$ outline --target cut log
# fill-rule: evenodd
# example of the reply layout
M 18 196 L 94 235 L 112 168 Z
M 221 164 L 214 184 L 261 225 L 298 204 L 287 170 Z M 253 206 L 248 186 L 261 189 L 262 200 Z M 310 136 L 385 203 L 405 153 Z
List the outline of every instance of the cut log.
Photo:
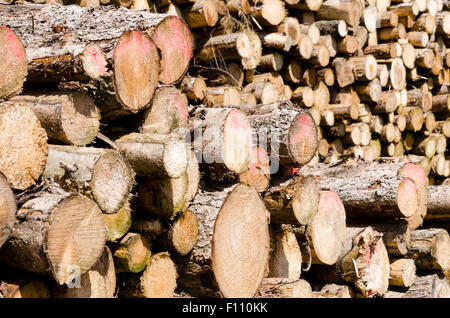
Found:
M 312 177 L 307 176 L 303 177 L 295 177 L 285 182 L 270 188 L 266 193 L 264 197 L 265 204 L 270 213 L 271 223 L 280 224 L 298 224 L 305 225 L 309 224 L 317 212 L 319 201 L 319 188 L 316 181 Z
M 324 166 L 320 167 L 310 168 L 305 167 L 301 169 L 301 173 L 305 173 L 309 175 L 319 176 L 319 186 L 322 188 L 330 188 L 336 190 L 345 206 L 346 211 L 348 218 L 371 217 L 399 217 L 406 218 L 410 217 L 415 213 L 418 206 L 418 191 L 413 180 L 406 177 L 397 177 L 396 174 L 399 167 L 387 164 L 385 171 L 382 164 L 363 164 L 359 163 L 358 165 L 343 165 L 331 167 Z
M 167 252 L 162 252 L 151 256 L 148 264 L 145 270 L 142 274 L 127 274 L 123 279 L 120 291 L 119 292 L 119 297 L 132 298 L 138 297 L 139 298 L 170 298 L 174 297 L 174 293 L 177 285 L 177 278 L 178 276 L 176 267 L 170 256 Z
M 263 201 L 254 188 L 241 183 L 228 195 L 219 212 L 215 221 L 211 249 L 212 267 L 218 285 L 224 297 L 252 297 L 256 292 L 263 278 L 267 264 L 269 249 L 269 240 L 268 221 Z M 228 273 L 234 273 L 231 278 Z M 230 236 L 230 229 L 234 235 Z M 242 202 L 247 202 L 243 207 Z M 249 256 L 252 262 L 248 262 Z
M 312 289 L 310 285 L 306 280 L 300 279 L 274 278 L 265 278 L 262 282 L 255 297 L 258 298 L 260 297 L 265 298 L 313 298 L 313 293 Z
M 10 240 L 2 246 L 1 259 L 10 267 L 32 272 L 49 274 L 61 285 L 72 281 L 72 279 L 88 271 L 96 262 L 103 250 L 106 240 L 106 228 L 103 216 L 101 211 L 95 202 L 79 194 L 71 194 L 52 184 L 48 188 L 25 196 L 31 198 L 20 206 L 17 216 L 18 221 L 14 226 Z
M 13 188 L 23 190 L 35 184 L 43 172 L 48 152 L 47 135 L 31 108 L 12 105 L 0 107 L 0 171 L 2 171 Z M 16 129 L 20 126 L 20 130 Z
M 413 259 L 402 258 L 393 261 L 390 265 L 390 274 L 389 283 L 391 286 L 410 287 L 414 282 L 416 278 L 416 267 Z
M 14 31 L 6 26 L 2 25 L 0 27 L 0 53 L 2 61 L 2 65 L 0 68 L 0 100 L 8 99 L 20 93 L 21 93 L 23 84 L 27 76 L 27 56 L 23 45 L 21 41 Z
M 20 7 L 15 6 L 13 11 L 1 7 L 1 14 L 5 21 L 22 39 L 27 50 L 27 55 L 35 64 L 37 71 L 50 64 L 51 69 L 62 70 L 55 65 L 60 64 L 67 73 L 73 75 L 72 66 L 89 42 L 96 41 L 105 52 L 108 58 L 112 57 L 112 49 L 123 32 L 129 30 L 136 30 L 147 31 L 161 53 L 161 73 L 159 69 L 159 58 L 152 42 L 148 40 L 137 32 L 131 32 L 137 37 L 132 37 L 120 46 L 124 49 L 120 57 L 125 63 L 122 67 L 136 73 L 134 79 L 140 78 L 141 89 L 152 86 L 150 82 L 156 78 L 165 84 L 170 84 L 179 80 L 185 72 L 192 57 L 192 39 L 186 24 L 178 17 L 141 11 L 129 10 L 122 8 L 117 9 L 112 6 L 102 6 L 94 8 L 75 6 L 55 6 L 28 5 Z M 136 93 L 136 80 L 131 83 L 126 79 L 131 93 Z M 132 71 L 128 68 L 131 63 L 127 56 L 134 52 L 131 64 L 140 65 Z M 42 22 L 37 24 L 29 20 L 29 12 L 33 12 L 34 20 Z M 134 96 L 143 100 L 142 90 L 138 90 L 140 96 Z M 68 21 L 79 21 L 72 24 Z M 136 55 L 138 51 L 143 53 Z M 128 49 L 132 51 L 127 53 Z
M 241 96 L 239 88 L 228 86 L 219 86 L 215 87 L 207 88 L 205 94 L 206 100 L 208 107 L 228 107 L 232 105 L 240 104 L 241 100 Z
M 450 238 L 448 232 L 443 229 L 425 229 L 423 230 L 416 230 L 411 232 L 411 242 L 409 251 L 409 255 L 415 260 L 417 268 L 422 269 L 438 269 L 446 272 L 450 267 Z
M 268 25 L 278 25 L 282 22 L 286 15 L 286 13 L 283 2 L 280 0 L 263 0 L 262 5 L 253 7 L 250 11 L 250 16 L 256 19 L 259 25 L 263 26 Z
M 135 233 L 129 232 L 120 242 L 116 250 L 114 251 L 113 256 L 115 267 L 116 273 L 126 272 L 137 273 L 143 271 L 148 264 L 151 252 L 150 253 L 151 244 L 149 240 L 139 234 Z
M 402 298 L 450 298 L 450 286 L 447 280 L 443 277 L 436 274 L 432 275 L 417 277 L 414 283 L 408 290 Z
M 195 77 L 185 76 L 182 81 L 181 86 L 181 91 L 186 94 L 186 95 L 189 100 L 196 101 L 201 101 L 205 98 L 206 85 L 205 81 L 201 78 L 199 77 Z
M 86 94 L 77 92 L 71 93 L 61 93 L 55 92 L 42 94 L 41 92 L 28 92 L 28 94 L 17 96 L 13 98 L 5 104 L 11 104 L 30 107 L 39 120 L 46 132 L 50 142 L 59 142 L 81 146 L 91 143 L 95 138 L 99 130 L 100 122 L 100 114 L 92 99 Z
M 343 20 L 349 25 L 353 27 L 358 26 L 359 22 L 362 15 L 362 9 L 358 2 L 356 1 L 341 2 L 336 0 L 328 0 L 323 2 L 316 12 L 317 18 L 325 20 Z
M 56 298 L 114 298 L 116 290 L 116 277 L 113 259 L 112 255 L 108 247 L 105 246 L 101 255 L 95 264 L 90 270 L 79 277 L 79 286 L 75 285 L 74 287 L 61 286 L 57 285 L 52 289 L 52 295 Z
M 115 141 L 117 148 L 128 160 L 135 172 L 137 176 L 147 177 L 151 178 L 156 176 L 161 177 L 167 176 L 173 178 L 178 178 L 185 174 L 188 165 L 190 153 L 186 141 L 183 139 L 185 131 L 182 131 L 181 134 L 173 133 L 168 135 L 152 134 L 145 134 L 133 133 L 126 135 Z
M 246 115 L 242 112 L 233 108 L 210 108 L 196 107 L 191 114 L 191 128 L 193 128 L 193 136 L 194 150 L 200 164 L 204 164 L 205 168 L 210 171 L 208 177 L 219 180 L 229 178 L 234 178 L 236 174 L 243 173 L 249 169 L 250 159 L 251 127 Z
M 165 86 L 156 90 L 155 94 L 153 98 L 151 108 L 146 110 L 140 132 L 146 134 L 168 134 L 179 128 L 188 129 L 188 102 L 186 98 L 179 90 L 172 86 Z
M 275 230 L 271 237 L 272 244 L 271 249 L 272 252 L 269 261 L 269 272 L 268 277 L 278 278 L 299 279 L 301 274 L 302 266 L 302 254 L 295 234 L 288 230 L 283 229 L 279 230 Z
M 269 147 L 270 157 L 278 157 L 281 165 L 294 165 L 298 164 L 302 165 L 308 163 L 312 158 L 316 151 L 318 142 L 317 137 L 317 129 L 313 119 L 308 111 L 293 107 L 292 103 L 284 101 L 281 102 L 253 107 L 240 104 L 239 108 L 247 113 L 251 124 L 253 128 L 259 136 L 259 144 Z
M 309 246 L 310 250 L 310 259 L 313 264 L 324 264 L 331 265 L 336 263 L 342 251 L 346 233 L 346 219 L 344 207 L 338 195 L 334 190 L 322 191 L 319 199 L 318 210 L 308 227 L 306 235 L 310 242 Z M 302 262 L 307 263 L 308 257 L 304 257 Z
M 0 248 L 8 239 L 10 235 L 15 221 L 15 217 L 17 209 L 15 196 L 4 174 L 0 171 Z
M 247 31 L 245 32 L 222 35 L 209 38 L 204 44 L 200 45 L 200 51 L 195 55 L 195 59 L 205 63 L 213 61 L 218 58 L 226 60 L 233 59 L 241 59 L 241 62 L 244 69 L 255 69 L 260 61 L 262 53 L 262 46 L 261 41 L 257 34 L 252 31 Z
M 196 28 L 209 27 L 216 26 L 218 19 L 218 14 L 217 1 L 211 0 L 199 0 L 194 2 L 192 6 L 188 6 L 187 10 L 184 14 L 184 17 L 190 29 Z
M 114 150 L 88 147 L 83 148 L 81 147 L 50 145 L 46 165 L 42 177 L 46 179 L 58 180 L 62 187 L 70 191 L 77 191 L 93 197 L 104 213 L 115 213 L 125 205 L 129 198 L 130 192 L 134 184 L 134 173 L 128 162 L 121 154 Z
M 161 180 L 157 179 L 142 179 L 138 180 L 137 195 L 133 209 L 150 215 L 160 215 L 169 219 L 173 219 L 185 209 L 187 204 L 186 197 L 188 186 L 187 174 L 185 174 L 177 178 L 166 177 Z

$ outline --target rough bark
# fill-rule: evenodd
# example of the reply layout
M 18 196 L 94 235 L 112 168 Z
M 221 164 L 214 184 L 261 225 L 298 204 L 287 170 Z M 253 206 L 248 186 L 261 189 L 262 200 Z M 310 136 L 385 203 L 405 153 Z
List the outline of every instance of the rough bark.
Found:
M 104 213 L 115 213 L 125 205 L 129 198 L 129 195 L 134 184 L 134 173 L 127 160 L 118 151 L 99 148 L 50 145 L 49 152 L 45 168 L 42 177 L 45 179 L 57 180 L 61 186 L 69 191 L 78 191 L 93 198 L 97 203 Z
M 4 174 L 0 171 L 0 248 L 8 239 L 10 235 L 15 221 L 15 217 L 17 209 L 15 196 Z
M 86 272 L 93 266 L 101 254 L 106 241 L 106 228 L 102 213 L 95 202 L 81 195 L 66 192 L 54 184 L 51 184 L 45 188 L 35 193 L 28 193 L 22 198 L 24 201 L 16 215 L 17 221 L 14 226 L 10 240 L 2 247 L 2 261 L 10 267 L 37 273 L 50 274 L 60 285 L 70 282 L 73 278 Z

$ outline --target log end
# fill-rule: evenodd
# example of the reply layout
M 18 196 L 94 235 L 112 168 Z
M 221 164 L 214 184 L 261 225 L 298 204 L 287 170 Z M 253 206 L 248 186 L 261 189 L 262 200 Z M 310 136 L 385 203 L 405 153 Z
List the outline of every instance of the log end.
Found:
M 177 283 L 176 284 L 177 277 L 177 273 L 175 265 L 171 259 L 169 254 L 165 252 L 156 254 L 151 257 L 148 265 L 141 277 L 141 287 L 144 297 L 149 298 L 173 298 Z
M 189 29 L 185 22 L 176 16 L 170 16 L 160 23 L 158 25 L 153 32 L 152 39 L 158 48 L 161 54 L 161 70 L 159 76 L 160 81 L 165 84 L 171 84 L 180 80 L 186 71 L 193 55 L 193 40 Z
M 314 120 L 310 114 L 306 111 L 302 111 L 296 116 L 291 125 L 289 129 L 288 147 L 291 158 L 296 162 L 301 165 L 303 165 L 307 163 L 313 158 L 318 146 L 317 128 L 315 124 Z
M 48 153 L 47 135 L 34 113 L 29 107 L 11 105 L 11 106 L 0 107 L 0 169 L 5 175 L 11 184 L 12 188 L 22 190 L 34 185 L 41 175 L 43 173 Z
M 72 195 L 60 202 L 57 208 L 53 210 L 48 220 L 48 225 L 45 246 L 53 275 L 58 284 L 62 285 L 73 279 L 72 275 L 75 273 L 80 275 L 88 271 L 96 262 L 102 252 L 106 242 L 106 228 L 104 219 L 101 211 L 95 202 L 81 195 Z
M 221 291 L 225 297 L 252 297 L 256 292 L 265 274 L 268 259 L 270 242 L 268 224 L 264 202 L 254 188 L 244 184 L 240 184 L 231 192 L 223 204 L 215 223 L 212 241 L 212 266 L 216 280 Z
M 26 53 L 22 43 L 15 33 L 9 28 L 5 26 L 0 26 L 0 58 L 2 61 L 0 68 L 0 100 L 4 99 L 8 99 L 20 93 L 28 72 L 27 70 L 28 64 Z
M 159 56 L 157 48 L 155 44 L 148 35 L 136 30 L 134 31 L 125 31 L 119 40 L 115 48 L 113 57 L 114 71 L 113 81 L 117 98 L 124 108 L 134 113 L 149 106 L 151 100 L 154 94 L 158 79 L 160 66 L 159 63 Z

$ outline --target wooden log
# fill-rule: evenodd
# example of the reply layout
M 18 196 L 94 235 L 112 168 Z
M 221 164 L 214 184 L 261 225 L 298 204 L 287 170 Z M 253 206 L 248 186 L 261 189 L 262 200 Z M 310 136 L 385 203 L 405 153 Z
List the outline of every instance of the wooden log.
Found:
M 105 246 L 99 258 L 93 267 L 88 271 L 79 277 L 79 286 L 75 285 L 74 287 L 61 286 L 57 285 L 52 286 L 52 295 L 56 298 L 114 298 L 116 290 L 116 276 L 113 258 L 109 248 Z
M 188 26 L 192 29 L 206 27 L 212 27 L 216 25 L 219 17 L 218 13 L 217 2 L 212 0 L 200 0 L 195 2 L 191 5 L 189 5 L 184 13 L 184 17 Z
M 285 51 L 289 51 L 293 45 L 292 44 L 292 39 L 286 35 L 281 33 L 275 32 L 273 33 L 259 33 L 260 40 L 263 46 L 271 49 L 275 49 Z M 298 46 L 304 48 L 302 49 L 307 51 L 312 49 L 312 43 L 309 37 L 301 37 L 300 42 Z M 301 44 L 303 41 L 303 45 Z M 308 41 L 310 42 L 305 42 Z
M 313 298 L 313 293 L 312 289 L 310 285 L 306 280 L 300 279 L 274 278 L 264 278 L 255 296 L 257 298 L 261 297 L 264 298 Z
M 218 57 L 225 60 L 234 59 L 241 59 L 241 62 L 244 69 L 255 69 L 260 62 L 262 51 L 262 44 L 260 39 L 257 34 L 252 31 L 243 32 L 216 36 L 209 38 L 205 43 L 200 45 L 199 52 L 195 54 L 195 59 L 205 63 L 213 61 Z
M 196 244 L 198 235 L 198 220 L 195 214 L 189 210 L 186 210 L 177 216 L 174 222 L 170 223 L 159 218 L 145 219 L 134 219 L 131 229 L 141 234 L 151 240 L 153 245 L 156 249 L 169 251 L 173 255 L 187 255 L 193 249 Z
M 384 213 L 390 213 L 391 217 L 395 215 L 405 218 L 411 217 L 417 210 L 419 205 L 418 200 L 419 194 L 418 187 L 412 175 L 396 175 L 401 173 L 401 167 L 400 163 L 381 162 L 377 164 L 371 163 L 352 165 L 353 166 L 342 164 L 337 166 L 331 167 L 327 165 L 323 165 L 312 168 L 304 167 L 300 169 L 301 173 L 320 177 L 319 182 L 319 186 L 325 188 L 332 188 L 338 193 L 345 206 L 348 217 L 365 217 L 374 216 L 382 217 Z M 352 200 L 357 197 L 361 195 L 360 199 Z
M 182 81 L 181 87 L 181 91 L 186 94 L 186 95 L 189 100 L 196 101 L 201 101 L 204 99 L 206 88 L 206 84 L 204 80 L 202 78 L 196 77 L 185 76 Z
M 280 0 L 263 0 L 261 5 L 257 6 L 255 5 L 250 11 L 250 16 L 254 18 L 260 26 L 271 25 L 278 25 L 282 22 L 286 15 L 286 13 L 283 2 Z
M 401 258 L 393 261 L 390 265 L 389 284 L 392 286 L 409 287 L 413 284 L 416 277 L 416 268 L 414 260 L 406 258 Z
M 279 100 L 280 90 L 276 84 L 268 82 L 263 81 L 261 82 L 257 81 L 253 81 L 253 82 L 249 84 L 244 88 L 243 93 L 251 94 L 255 96 L 257 102 L 264 104 L 269 103 L 273 103 Z M 235 100 L 234 103 L 230 103 L 228 106 L 238 105 L 241 104 L 240 101 Z
M 275 278 L 299 279 L 301 274 L 302 266 L 302 255 L 299 244 L 294 233 L 288 230 L 282 229 L 278 229 L 271 231 L 271 250 L 268 268 L 268 277 Z
M 24 202 L 18 211 L 17 218 L 20 222 L 15 223 L 10 240 L 3 245 L 1 259 L 10 267 L 37 273 L 50 274 L 60 285 L 70 282 L 73 278 L 86 272 L 93 266 L 101 254 L 106 243 L 106 228 L 102 213 L 95 202 L 79 194 L 71 194 L 51 183 L 47 188 L 34 193 L 27 193 L 21 198 Z
M 271 177 L 269 157 L 267 153 L 263 147 L 257 146 L 252 146 L 250 152 L 250 164 L 249 168 L 246 172 L 239 174 L 239 181 L 241 182 L 255 187 L 256 190 L 260 193 L 265 192 L 269 187 Z
M 218 180 L 230 178 L 234 179 L 236 175 L 244 172 L 249 169 L 250 161 L 250 156 L 251 128 L 249 120 L 245 114 L 237 109 L 231 108 L 210 108 L 196 107 L 191 114 L 191 127 L 193 127 L 193 134 L 194 150 L 199 161 L 210 173 L 208 177 Z
M 343 20 L 324 20 L 320 21 L 316 21 L 314 24 L 319 30 L 321 35 L 332 35 L 336 37 L 345 37 L 348 33 L 346 22 Z
M 114 65 L 115 80 L 125 80 L 120 84 L 116 83 L 116 90 L 126 98 L 124 94 L 134 96 L 128 100 L 121 100 L 130 108 L 134 109 L 138 106 L 146 105 L 150 99 L 158 79 L 165 84 L 170 84 L 179 80 L 185 72 L 192 57 L 192 39 L 186 24 L 178 17 L 160 14 L 103 6 L 92 8 L 76 6 L 56 6 L 26 5 L 9 12 L 6 8 L 1 8 L 5 23 L 9 24 L 22 39 L 27 50 L 27 55 L 37 71 L 47 68 L 57 70 L 60 75 L 65 74 L 75 75 L 81 72 L 84 68 L 77 68 L 73 72 L 73 65 L 88 43 L 95 41 L 105 53 L 107 57 L 117 62 L 122 61 L 126 62 L 122 66 Z M 112 51 L 118 39 L 124 31 L 137 29 L 150 33 L 152 40 L 148 39 L 139 32 L 129 32 L 128 39 L 124 40 L 116 54 Z M 121 76 L 130 73 L 132 77 L 140 79 L 139 84 L 141 89 L 136 91 L 136 82 L 131 83 Z M 106 70 L 96 50 L 93 50 L 91 61 L 100 62 L 99 69 Z M 132 61 L 135 65 L 149 65 L 149 67 L 128 68 L 130 63 L 128 50 L 134 53 Z M 35 20 L 44 21 L 37 26 L 23 12 L 32 12 Z M 155 45 L 159 49 L 162 59 L 160 64 Z M 67 44 L 63 39 L 69 35 L 73 36 Z M 135 56 L 136 49 L 142 49 L 142 55 Z M 72 24 L 66 22 L 70 21 L 85 21 Z M 146 95 L 142 94 L 144 89 L 149 89 Z M 141 92 L 139 97 L 135 95 L 137 91 Z M 47 41 L 55 37 L 59 40 Z M 61 26 L 52 28 L 52 25 Z
M 448 281 L 444 278 L 436 274 L 432 274 L 432 275 L 417 277 L 414 283 L 408 290 L 402 298 L 446 298 L 450 297 L 450 287 Z
M 58 180 L 62 187 L 70 191 L 77 191 L 90 196 L 95 200 L 104 213 L 115 213 L 120 209 L 125 206 L 134 183 L 134 173 L 127 160 L 121 155 L 117 151 L 90 147 L 83 148 L 79 147 L 67 146 L 50 145 L 46 165 L 42 177 L 46 179 Z
M 46 131 L 48 137 L 51 142 L 59 142 L 81 146 L 91 143 L 95 138 L 99 129 L 100 123 L 100 114 L 92 99 L 86 94 L 77 92 L 71 93 L 62 93 L 56 92 L 43 94 L 36 92 L 30 92 L 26 95 L 16 96 L 3 105 L 17 105 L 30 107 L 39 120 L 42 126 Z
M 186 142 L 183 135 L 186 132 L 181 132 L 181 135 L 175 133 L 167 135 L 147 134 L 132 133 L 124 136 L 115 141 L 118 150 L 129 162 L 137 176 L 149 177 L 160 176 L 167 176 L 173 178 L 178 178 L 185 174 L 188 165 L 190 153 Z
M 270 149 L 270 157 L 278 157 L 281 165 L 304 164 L 310 161 L 314 154 L 317 148 L 317 129 L 311 116 L 308 111 L 293 107 L 292 103 L 284 101 L 272 104 L 263 105 L 256 107 L 248 107 L 240 104 L 239 108 L 247 113 L 252 126 L 260 136 L 260 144 L 265 143 Z
M 0 171 L 0 248 L 8 239 L 11 234 L 12 229 L 14 224 L 16 212 L 17 211 L 16 200 L 15 196 L 4 174 Z
M 280 224 L 298 224 L 305 225 L 309 224 L 317 212 L 319 201 L 319 189 L 315 180 L 310 177 L 306 176 L 304 177 L 295 177 L 271 188 L 265 193 L 264 200 L 266 207 L 270 213 L 271 223 Z
M 0 169 L 6 177 L 12 188 L 22 190 L 26 189 L 35 184 L 43 172 L 48 153 L 47 136 L 38 119 L 30 107 L 25 107 L 14 105 L 10 105 L 0 107 Z M 16 127 L 20 127 L 19 132 Z
M 443 229 L 425 229 L 421 230 L 416 230 L 411 232 L 411 242 L 409 252 L 409 256 L 415 260 L 418 269 L 436 269 L 441 270 L 445 273 L 449 269 L 450 265 L 449 250 L 450 252 L 450 238 L 448 232 Z
M 116 273 L 129 272 L 134 273 L 138 273 L 144 270 L 148 263 L 151 254 L 150 250 L 151 244 L 149 240 L 139 234 L 130 232 L 125 235 L 119 243 L 118 247 L 114 250 L 113 256 L 115 267 Z
M 225 297 L 232 295 L 254 295 L 263 278 L 268 263 L 269 249 L 269 238 L 268 221 L 264 204 L 262 200 L 253 187 L 241 184 L 227 188 L 211 189 L 201 189 L 189 208 L 196 214 L 199 221 L 199 235 L 196 246 L 192 252 L 191 261 L 197 263 L 200 268 L 195 270 L 198 274 L 202 270 L 209 272 L 213 270 L 217 285 Z M 229 246 L 229 225 L 240 235 L 239 245 L 234 245 L 234 252 L 232 256 L 228 254 L 225 246 Z M 231 282 L 223 272 L 229 273 L 230 268 L 237 275 Z M 199 293 L 201 287 L 190 284 L 193 293 Z M 254 262 L 249 263 L 245 261 L 250 253 Z M 237 203 L 240 207 L 239 212 L 234 208 Z M 247 204 L 242 206 L 243 199 Z M 235 261 L 230 262 L 230 258 Z
M 0 100 L 8 99 L 20 93 L 21 93 L 23 84 L 27 76 L 27 63 L 28 65 L 27 56 L 24 47 L 20 39 L 13 30 L 3 25 L 0 28 L 0 49 L 2 53 L 1 56 L 3 62 L 0 68 L 0 78 L 2 79 L 0 82 Z
M 349 25 L 353 27 L 358 26 L 359 22 L 362 15 L 362 9 L 360 5 L 355 1 L 351 1 L 343 3 L 333 0 L 328 0 L 323 2 L 316 12 L 317 18 L 325 20 L 343 20 Z
M 177 286 L 177 278 L 178 276 L 176 267 L 174 263 L 171 259 L 170 254 L 166 252 L 161 252 L 151 256 L 148 264 L 145 270 L 142 274 L 127 274 L 120 283 L 122 287 L 119 291 L 119 297 L 130 298 L 170 298 L 174 297 L 174 293 Z
M 168 134 L 180 128 L 183 129 L 188 129 L 188 102 L 186 98 L 179 90 L 172 86 L 165 86 L 157 89 L 152 101 L 152 106 L 145 111 L 143 121 L 140 132 L 144 134 Z
M 353 71 L 354 65 L 352 62 L 341 57 L 338 57 L 333 60 L 332 64 L 335 71 L 336 77 L 337 82 L 340 87 L 345 87 L 355 82 L 354 74 Z
M 206 100 L 208 107 L 228 107 L 232 105 L 240 104 L 241 100 L 240 90 L 235 87 L 222 86 L 207 88 L 205 94 Z

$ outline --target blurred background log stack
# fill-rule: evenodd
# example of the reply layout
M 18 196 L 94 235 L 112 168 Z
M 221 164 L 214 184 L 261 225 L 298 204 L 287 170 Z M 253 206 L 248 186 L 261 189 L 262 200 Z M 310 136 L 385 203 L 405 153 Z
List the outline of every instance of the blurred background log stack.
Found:
M 161 0 L 17 1 L 9 0 L 0 2 L 0 297 L 315 297 L 319 298 L 382 297 L 450 297 L 450 90 L 450 2 L 441 0 Z

